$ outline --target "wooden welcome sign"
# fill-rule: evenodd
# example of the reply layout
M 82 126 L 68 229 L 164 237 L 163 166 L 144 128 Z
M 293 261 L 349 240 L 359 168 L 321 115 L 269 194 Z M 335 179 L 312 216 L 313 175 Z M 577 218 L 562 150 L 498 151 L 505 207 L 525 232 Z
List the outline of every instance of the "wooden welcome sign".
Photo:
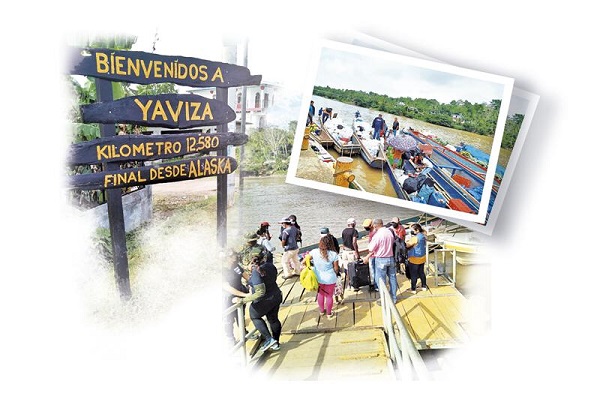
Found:
M 70 165 L 95 164 L 106 162 L 138 161 L 174 158 L 190 154 L 204 153 L 225 148 L 229 145 L 237 146 L 245 144 L 248 140 L 248 136 L 240 133 L 212 134 L 203 133 L 184 133 L 180 134 L 143 136 L 139 135 L 124 135 L 101 138 L 96 140 L 78 143 L 71 146 L 68 161 Z
M 89 49 L 73 48 L 70 52 L 70 74 L 77 75 L 86 75 L 113 81 L 122 81 L 140 84 L 146 84 L 168 82 L 191 87 L 227 87 L 257 85 L 262 81 L 262 75 L 251 75 L 249 70 L 245 67 L 236 65 L 188 57 L 160 55 L 137 51 L 122 51 L 107 49 Z
M 135 168 L 76 175 L 68 177 L 70 187 L 87 190 L 119 188 L 194 179 L 232 173 L 237 167 L 237 162 L 234 158 L 226 156 L 205 156 L 193 159 Z
M 89 104 L 81 106 L 83 123 L 128 123 L 146 126 L 153 126 L 173 128 L 185 128 L 220 125 L 235 120 L 235 111 L 225 103 L 192 94 L 164 94 L 156 95 L 132 96 L 110 102 Z
M 122 297 L 129 299 L 131 294 L 121 192 L 121 188 L 217 176 L 217 240 L 223 248 L 226 242 L 227 212 L 227 175 L 236 170 L 238 161 L 226 154 L 226 146 L 246 144 L 248 137 L 244 134 L 227 133 L 227 123 L 236 119 L 235 111 L 227 105 L 227 87 L 259 85 L 263 77 L 251 75 L 249 70 L 242 66 L 187 57 L 160 55 L 136 51 L 122 51 L 107 49 L 89 49 L 73 48 L 70 52 L 69 74 L 95 77 L 98 103 L 80 106 L 84 123 L 100 123 L 101 139 L 71 145 L 69 164 L 104 164 L 103 172 L 67 176 L 67 183 L 70 188 L 89 190 L 106 189 L 107 202 L 116 280 Z M 216 87 L 216 100 L 190 94 L 169 94 L 126 97 L 113 102 L 111 80 L 138 84 L 171 83 L 193 87 Z M 115 123 L 123 123 L 180 129 L 217 125 L 217 134 L 205 134 L 192 131 L 167 131 L 165 136 L 115 135 Z M 199 156 L 188 159 L 121 170 L 121 164 L 126 161 L 141 161 L 174 158 L 189 154 L 204 154 L 216 150 L 216 156 Z

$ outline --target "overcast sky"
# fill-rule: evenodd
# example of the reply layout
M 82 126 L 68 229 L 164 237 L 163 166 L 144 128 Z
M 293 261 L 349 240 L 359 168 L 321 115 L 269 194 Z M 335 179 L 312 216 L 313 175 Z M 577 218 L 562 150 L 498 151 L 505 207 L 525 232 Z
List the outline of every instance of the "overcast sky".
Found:
M 403 97 L 435 99 L 442 103 L 448 103 L 453 100 L 467 100 L 474 103 L 489 102 L 493 99 L 502 99 L 504 84 L 488 79 L 481 79 L 468 71 L 458 67 L 452 72 L 438 70 L 435 65 L 426 61 L 421 61 L 431 66 L 423 67 L 420 62 L 415 65 L 410 58 L 396 57 L 387 53 L 375 52 L 364 53 L 360 48 L 360 53 L 345 51 L 345 45 L 343 49 L 323 47 L 321 54 L 315 81 L 315 85 L 322 86 L 328 86 L 340 89 L 351 89 L 386 94 L 391 97 Z

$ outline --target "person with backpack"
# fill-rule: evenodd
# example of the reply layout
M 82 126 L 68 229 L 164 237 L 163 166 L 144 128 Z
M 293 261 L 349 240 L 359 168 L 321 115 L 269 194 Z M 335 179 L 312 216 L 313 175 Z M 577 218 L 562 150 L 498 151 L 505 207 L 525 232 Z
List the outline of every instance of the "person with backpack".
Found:
M 346 274 L 347 288 L 351 289 L 351 283 L 348 277 L 349 272 L 348 269 L 349 264 L 360 259 L 358 244 L 358 232 L 355 227 L 356 223 L 356 218 L 349 218 L 347 221 L 347 227 L 341 232 L 342 240 L 342 245 L 340 248 L 340 254 L 341 264 Z
M 403 268 L 406 268 L 407 256 L 406 241 L 405 243 L 406 235 L 406 230 L 400 222 L 399 217 L 393 217 L 390 223 L 392 229 L 398 239 L 395 243 L 395 250 L 394 250 L 396 261 L 397 270 L 402 274 L 404 274 Z
M 259 350 L 264 352 L 269 349 L 277 352 L 280 348 L 279 340 L 281 332 L 281 323 L 278 317 L 280 305 L 283 300 L 281 291 L 276 281 L 278 272 L 272 262 L 267 261 L 263 251 L 257 248 L 253 248 L 251 252 L 251 259 L 252 271 L 248 283 L 252 289 L 252 293 L 248 293 L 240 298 L 234 298 L 231 302 L 238 303 L 244 303 L 252 302 L 249 308 L 249 315 L 255 327 L 264 339 L 264 341 Z M 269 324 L 269 327 L 263 318 L 264 316 Z

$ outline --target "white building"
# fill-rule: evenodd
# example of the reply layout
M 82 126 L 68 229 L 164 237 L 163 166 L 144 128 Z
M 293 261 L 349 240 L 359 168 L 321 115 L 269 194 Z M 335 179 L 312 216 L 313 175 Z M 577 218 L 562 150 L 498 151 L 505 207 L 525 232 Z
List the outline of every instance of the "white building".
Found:
M 269 109 L 275 104 L 277 91 L 280 87 L 276 84 L 270 83 L 262 83 L 257 86 L 246 86 L 246 127 L 262 128 L 267 126 L 268 120 L 267 118 Z M 229 88 L 229 105 L 236 111 L 236 130 L 240 130 L 242 115 L 242 108 L 243 87 Z M 187 92 L 200 95 L 207 98 L 216 99 L 216 90 L 213 86 L 212 88 L 206 88 L 192 89 Z

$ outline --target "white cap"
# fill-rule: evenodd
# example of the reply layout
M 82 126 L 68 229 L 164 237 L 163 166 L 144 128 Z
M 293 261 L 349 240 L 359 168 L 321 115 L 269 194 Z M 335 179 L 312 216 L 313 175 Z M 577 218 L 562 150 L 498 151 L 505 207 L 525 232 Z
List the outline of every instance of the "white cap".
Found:
M 354 218 L 350 218 L 347 220 L 347 224 L 356 224 L 356 219 Z

